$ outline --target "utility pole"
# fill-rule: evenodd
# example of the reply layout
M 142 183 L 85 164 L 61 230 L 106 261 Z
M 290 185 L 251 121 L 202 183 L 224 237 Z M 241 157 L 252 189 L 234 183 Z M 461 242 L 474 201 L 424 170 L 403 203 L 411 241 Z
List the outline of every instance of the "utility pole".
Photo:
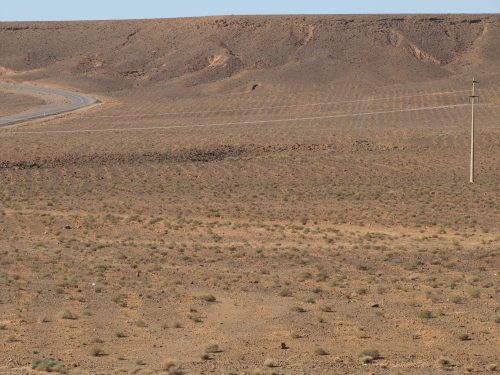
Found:
M 475 126 L 474 122 L 475 118 L 474 111 L 474 106 L 475 102 L 478 97 L 475 93 L 475 86 L 480 82 L 476 81 L 473 77 L 472 90 L 472 95 L 469 96 L 471 100 L 471 114 L 472 112 L 471 121 L 471 135 L 470 158 L 470 183 L 474 183 L 474 144 L 475 138 L 474 134 Z

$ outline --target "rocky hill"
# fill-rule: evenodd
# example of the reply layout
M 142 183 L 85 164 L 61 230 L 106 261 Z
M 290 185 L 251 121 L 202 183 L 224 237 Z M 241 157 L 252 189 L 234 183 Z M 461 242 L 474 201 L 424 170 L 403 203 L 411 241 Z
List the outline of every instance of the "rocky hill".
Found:
M 500 73 L 500 15 L 414 16 L 375 16 L 242 16 L 126 21 L 11 23 L 0 23 L 0 72 L 5 76 L 12 75 L 11 71 L 22 72 L 21 79 L 48 79 L 66 81 L 71 77 L 97 91 L 112 91 L 131 87 L 168 84 L 174 88 L 203 87 L 218 91 L 262 88 L 270 84 L 307 86 L 337 83 L 368 84 L 386 84 L 410 82 L 449 77 L 458 74 Z

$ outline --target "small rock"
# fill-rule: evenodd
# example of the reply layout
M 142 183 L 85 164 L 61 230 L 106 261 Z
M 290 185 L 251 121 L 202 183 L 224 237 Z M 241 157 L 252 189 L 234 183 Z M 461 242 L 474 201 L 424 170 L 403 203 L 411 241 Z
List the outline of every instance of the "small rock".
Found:
M 281 345 L 281 349 L 289 349 L 289 348 L 286 343 L 282 342 Z
M 73 228 L 69 225 L 66 225 L 62 228 L 68 230 Z

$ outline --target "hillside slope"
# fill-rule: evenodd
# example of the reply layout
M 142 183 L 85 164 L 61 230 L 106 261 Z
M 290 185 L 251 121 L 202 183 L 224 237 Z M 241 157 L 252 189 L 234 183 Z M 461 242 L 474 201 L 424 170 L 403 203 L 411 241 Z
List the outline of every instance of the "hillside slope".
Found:
M 458 74 L 498 73 L 500 57 L 500 17 L 496 15 L 464 16 L 263 16 L 245 17 L 240 16 L 158 20 L 82 22 L 0 23 L 0 70 L 6 76 L 10 70 L 23 73 L 21 79 L 34 79 L 47 78 L 67 81 L 69 76 L 97 91 L 110 91 L 127 88 L 168 83 L 174 88 L 204 86 L 218 91 L 261 88 L 269 84 L 292 85 L 322 85 L 342 82 L 361 85 L 401 83 L 449 77 Z

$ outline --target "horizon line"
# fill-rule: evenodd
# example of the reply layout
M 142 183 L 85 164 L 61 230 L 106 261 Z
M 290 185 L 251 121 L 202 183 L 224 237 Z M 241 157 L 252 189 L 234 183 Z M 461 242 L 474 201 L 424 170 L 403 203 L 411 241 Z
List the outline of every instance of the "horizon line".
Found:
M 164 20 L 189 19 L 207 18 L 228 17 L 288 17 L 295 16 L 299 17 L 304 16 L 316 17 L 325 16 L 491 16 L 500 15 L 497 13 L 482 12 L 474 13 L 463 12 L 451 13 L 425 13 L 427 12 L 402 13 L 396 12 L 392 13 L 382 12 L 380 13 L 276 13 L 260 14 L 256 13 L 228 14 L 201 15 L 197 16 L 183 16 L 161 17 L 131 18 L 79 18 L 57 19 L 0 19 L 0 23 L 17 22 L 81 22 L 130 21 Z

